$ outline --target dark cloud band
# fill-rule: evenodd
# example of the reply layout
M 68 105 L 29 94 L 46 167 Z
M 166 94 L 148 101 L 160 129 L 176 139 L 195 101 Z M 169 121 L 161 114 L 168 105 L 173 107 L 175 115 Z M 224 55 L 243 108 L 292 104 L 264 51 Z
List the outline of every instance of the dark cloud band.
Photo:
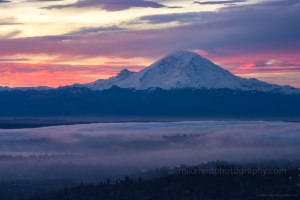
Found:
M 108 27 L 84 27 L 73 31 L 68 34 L 69 35 L 87 34 L 92 33 L 105 32 L 118 31 L 125 30 L 127 29 L 115 26 L 110 26 Z
M 57 5 L 46 7 L 43 8 L 49 9 L 53 9 L 74 8 L 95 7 L 99 7 L 107 11 L 118 11 L 125 10 L 129 9 L 133 7 L 156 8 L 166 7 L 165 6 L 165 5 L 152 1 L 138 0 L 80 0 L 75 3 L 71 4 L 61 5 Z

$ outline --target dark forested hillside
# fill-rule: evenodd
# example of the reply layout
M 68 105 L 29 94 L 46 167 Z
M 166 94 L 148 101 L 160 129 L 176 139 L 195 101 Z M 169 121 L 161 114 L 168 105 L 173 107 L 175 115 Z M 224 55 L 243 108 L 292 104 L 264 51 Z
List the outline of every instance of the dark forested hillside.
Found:
M 105 182 L 101 182 L 97 184 L 85 184 L 81 183 L 79 186 L 67 188 L 54 192 L 50 192 L 30 198 L 30 200 L 59 200 L 63 199 L 74 200 L 80 200 L 91 199 L 95 200 L 104 199 L 127 199 L 125 200 L 143 199 L 147 200 L 154 199 L 205 199 L 209 200 L 214 199 L 298 199 L 300 192 L 299 180 L 298 169 L 286 171 L 286 174 L 276 175 L 256 175 L 250 174 L 241 176 L 236 174 L 220 174 L 216 175 L 210 174 L 166 174 L 153 180 L 143 180 L 140 178 L 136 181 L 127 177 L 113 184 L 109 179 Z M 224 166 L 217 166 L 223 169 L 235 169 L 234 166 Z
M 204 89 L 193 90 L 187 89 L 182 89 L 166 91 L 159 88 L 155 88 L 146 90 L 140 90 L 122 89 L 115 86 L 110 89 L 99 91 L 93 91 L 85 88 L 65 87 L 59 89 L 44 91 L 33 91 L 35 90 L 21 91 L 16 90 L 0 93 L 0 117 L 33 116 L 161 116 L 165 117 L 170 116 L 174 117 L 178 116 L 183 117 L 233 117 L 274 118 L 278 117 L 282 118 L 287 117 L 294 118 L 300 118 L 300 95 L 287 95 L 272 93 L 268 93 L 249 91 L 240 91 L 225 89 L 216 89 L 212 90 Z
M 299 160 L 288 161 L 283 159 L 281 160 L 264 160 L 260 162 L 245 162 L 237 163 L 218 160 L 199 164 L 195 166 L 188 166 L 181 164 L 175 167 L 164 166 L 159 168 L 151 168 L 143 170 L 131 168 L 119 165 L 91 164 L 84 164 L 67 162 L 70 158 L 79 157 L 67 154 L 63 155 L 49 155 L 31 156 L 27 157 L 19 156 L 14 157 L 1 155 L 0 159 L 1 167 L 0 200 L 9 200 L 13 199 L 20 200 L 56 200 L 60 199 L 73 200 L 83 200 L 90 199 L 94 200 L 109 199 L 208 199 L 299 199 L 300 191 Z M 61 162 L 63 158 L 65 161 Z

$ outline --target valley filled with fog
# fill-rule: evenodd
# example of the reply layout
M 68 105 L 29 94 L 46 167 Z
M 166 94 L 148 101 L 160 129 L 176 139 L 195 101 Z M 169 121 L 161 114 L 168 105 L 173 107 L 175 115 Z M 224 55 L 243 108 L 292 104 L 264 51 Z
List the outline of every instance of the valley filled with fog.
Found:
M 69 158 L 59 160 L 59 162 L 89 163 L 94 164 L 98 163 L 116 165 L 129 165 L 146 168 L 177 165 L 183 163 L 190 165 L 194 165 L 213 160 L 239 161 L 243 160 L 250 161 L 256 161 L 268 159 L 296 159 L 300 148 L 300 123 L 282 122 L 268 122 L 260 121 L 256 122 L 238 121 L 204 121 L 200 122 L 162 122 L 140 123 L 104 123 L 37 128 L 31 129 L 0 130 L 0 154 L 17 156 L 44 155 L 68 154 L 73 156 Z M 53 158 L 51 162 L 56 161 Z

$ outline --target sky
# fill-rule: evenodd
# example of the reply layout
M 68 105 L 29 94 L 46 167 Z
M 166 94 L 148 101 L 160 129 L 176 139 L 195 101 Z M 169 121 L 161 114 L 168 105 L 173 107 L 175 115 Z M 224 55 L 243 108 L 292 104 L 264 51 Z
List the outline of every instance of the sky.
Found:
M 179 50 L 187 50 L 196 52 L 236 75 L 248 78 L 255 78 L 268 82 L 283 85 L 289 85 L 300 88 L 300 0 L 202 0 L 196 1 L 182 0 L 36 0 L 0 0 L 0 86 L 18 87 L 37 86 L 48 86 L 55 87 L 77 83 L 85 83 L 92 82 L 98 79 L 105 79 L 115 75 L 124 68 L 134 71 L 139 71 L 171 52 Z

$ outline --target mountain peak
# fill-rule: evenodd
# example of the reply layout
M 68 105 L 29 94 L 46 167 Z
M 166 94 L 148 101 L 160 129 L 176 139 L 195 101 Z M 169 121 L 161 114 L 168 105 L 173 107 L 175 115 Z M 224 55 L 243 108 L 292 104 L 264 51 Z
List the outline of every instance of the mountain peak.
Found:
M 169 53 L 166 57 L 165 55 L 165 59 L 167 57 L 173 57 L 171 56 L 176 57 L 191 57 L 195 56 L 197 57 L 201 57 L 200 55 L 194 52 L 192 52 L 184 50 L 178 50 L 180 51 L 176 51 Z
M 134 73 L 136 73 L 128 70 L 128 69 L 124 69 L 122 70 L 118 73 L 116 77 L 125 77 Z
M 192 60 L 207 60 L 198 54 L 194 52 L 186 51 L 174 51 L 161 59 L 160 61 L 170 61 L 182 63 L 182 64 L 190 62 Z
M 151 71 L 155 71 L 162 76 L 168 76 L 168 83 L 173 82 L 172 79 L 179 83 L 184 83 L 181 87 L 188 87 L 193 82 L 200 84 L 196 87 L 200 86 L 207 87 L 202 84 L 200 79 L 204 79 L 212 77 L 212 74 L 215 74 L 217 76 L 224 74 L 234 76 L 224 69 L 218 66 L 194 52 L 184 51 L 176 51 L 171 53 L 154 63 L 148 67 Z M 210 81 L 215 81 L 214 79 Z

